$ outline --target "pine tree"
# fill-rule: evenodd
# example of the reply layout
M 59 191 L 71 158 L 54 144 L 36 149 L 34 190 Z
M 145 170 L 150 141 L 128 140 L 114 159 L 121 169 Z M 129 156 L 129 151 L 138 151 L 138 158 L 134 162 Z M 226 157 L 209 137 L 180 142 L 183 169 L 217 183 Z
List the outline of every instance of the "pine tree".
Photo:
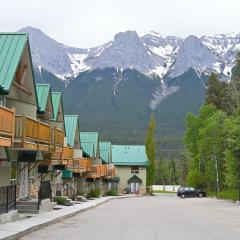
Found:
M 218 80 L 216 74 L 212 73 L 209 78 L 208 83 L 208 87 L 207 89 L 205 103 L 214 105 L 218 110 L 222 110 L 225 111 L 226 109 L 226 103 L 225 105 L 226 97 L 226 83 L 222 81 Z
M 152 113 L 150 120 L 148 129 L 147 134 L 146 141 L 145 146 L 146 144 L 146 152 L 149 162 L 149 164 L 147 168 L 147 184 L 148 186 L 153 185 L 155 177 L 155 143 L 154 139 L 155 135 L 156 122 L 153 114 Z
M 180 176 L 179 180 L 179 184 L 183 186 L 186 185 L 188 172 L 189 168 L 189 162 L 191 158 L 190 159 L 190 154 L 186 148 L 181 152 L 180 157 L 178 164 L 179 174 Z
M 228 136 L 227 140 L 228 146 L 227 150 L 225 151 L 226 161 L 225 168 L 226 166 L 226 176 L 228 188 L 229 187 L 233 189 L 238 189 L 239 193 L 239 201 L 240 199 L 240 117 L 238 116 L 232 116 L 226 123 L 226 128 L 228 132 Z
M 235 65 L 232 70 L 232 79 L 235 79 L 240 77 L 240 52 L 238 52 L 236 57 L 235 64 Z
M 239 114 L 240 112 L 240 53 L 238 53 L 235 61 L 235 65 L 233 68 L 232 72 L 232 76 L 231 81 L 228 86 L 227 92 L 229 96 L 228 97 L 228 105 L 231 114 Z

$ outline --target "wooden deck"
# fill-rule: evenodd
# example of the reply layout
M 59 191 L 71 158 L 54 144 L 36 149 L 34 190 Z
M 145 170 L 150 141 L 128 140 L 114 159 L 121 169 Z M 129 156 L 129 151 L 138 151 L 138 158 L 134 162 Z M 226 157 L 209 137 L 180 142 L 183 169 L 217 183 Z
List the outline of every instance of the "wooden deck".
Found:
M 4 107 L 0 106 L 0 146 L 8 147 L 12 147 L 13 145 L 14 134 L 15 122 L 15 111 Z
M 44 123 L 39 120 L 23 115 L 16 115 L 15 118 L 15 130 L 14 143 L 13 147 L 16 148 L 20 148 L 28 150 L 36 150 L 43 151 L 47 152 L 50 151 L 50 142 L 51 134 L 50 125 Z

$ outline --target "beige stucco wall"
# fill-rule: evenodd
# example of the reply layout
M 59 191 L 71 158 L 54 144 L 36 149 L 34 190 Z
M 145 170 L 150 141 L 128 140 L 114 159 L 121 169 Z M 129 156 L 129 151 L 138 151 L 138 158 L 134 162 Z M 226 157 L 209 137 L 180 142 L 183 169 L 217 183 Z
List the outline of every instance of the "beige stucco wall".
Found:
M 6 102 L 6 107 L 11 108 L 15 108 L 16 112 L 16 114 L 22 115 L 24 114 L 33 118 L 37 118 L 36 117 L 37 106 L 35 105 L 30 104 L 18 101 L 18 100 L 11 99 L 7 99 Z
M 139 169 L 139 174 L 132 174 L 131 171 L 131 166 L 115 166 L 117 170 L 117 175 L 120 179 L 119 186 L 118 185 L 119 192 L 123 192 L 123 191 L 127 186 L 128 188 L 128 181 L 132 176 L 137 175 L 142 181 L 142 183 L 140 187 L 140 192 L 145 192 L 146 190 L 146 168 L 142 166 Z
M 0 186 L 8 185 L 10 184 L 11 174 L 11 169 L 10 164 L 4 164 L 6 163 L 0 165 Z M 6 166 L 1 166 L 4 165 Z
M 6 98 L 6 107 L 11 108 L 15 108 L 17 114 L 25 114 L 31 117 L 36 118 L 36 113 L 37 107 L 35 91 L 33 78 L 31 65 L 29 57 L 29 52 L 27 47 L 25 47 L 21 61 L 22 66 L 27 66 L 26 75 L 25 79 L 22 85 L 22 88 L 13 83 L 16 82 L 16 76 L 14 79 L 9 93 Z M 22 90 L 25 89 L 26 91 Z

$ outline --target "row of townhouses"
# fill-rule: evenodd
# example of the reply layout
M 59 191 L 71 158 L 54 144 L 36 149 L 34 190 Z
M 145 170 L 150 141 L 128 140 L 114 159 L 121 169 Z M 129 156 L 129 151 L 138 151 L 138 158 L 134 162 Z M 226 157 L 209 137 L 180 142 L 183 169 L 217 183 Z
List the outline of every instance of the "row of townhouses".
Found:
M 18 33 L 0 33 L 0 215 L 13 210 L 24 211 L 24 207 L 29 203 L 39 209 L 44 199 L 50 199 L 54 196 L 66 196 L 73 199 L 79 195 L 84 195 L 94 189 L 101 189 L 102 196 L 112 189 L 121 194 L 128 188 L 130 192 L 144 192 L 146 188 L 146 173 L 147 159 L 144 146 L 113 145 L 109 142 L 100 141 L 99 132 L 83 132 L 80 128 L 78 115 L 65 115 L 62 96 L 61 92 L 52 92 L 50 84 L 36 84 L 34 77 L 28 34 Z

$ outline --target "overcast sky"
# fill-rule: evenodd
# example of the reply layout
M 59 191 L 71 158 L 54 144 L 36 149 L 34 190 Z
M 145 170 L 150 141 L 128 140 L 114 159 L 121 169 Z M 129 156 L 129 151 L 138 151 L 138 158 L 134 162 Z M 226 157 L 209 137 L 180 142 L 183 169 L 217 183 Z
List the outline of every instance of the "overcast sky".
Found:
M 192 34 L 199 36 L 204 34 L 240 32 L 240 0 L 0 0 L 0 31 L 15 31 L 26 26 L 33 26 L 39 28 L 55 39 L 67 45 L 79 47 L 90 47 L 98 45 L 113 39 L 114 36 L 117 32 L 129 30 L 136 30 L 140 36 L 152 30 L 159 32 L 162 36 L 170 35 L 174 35 L 182 37 Z

